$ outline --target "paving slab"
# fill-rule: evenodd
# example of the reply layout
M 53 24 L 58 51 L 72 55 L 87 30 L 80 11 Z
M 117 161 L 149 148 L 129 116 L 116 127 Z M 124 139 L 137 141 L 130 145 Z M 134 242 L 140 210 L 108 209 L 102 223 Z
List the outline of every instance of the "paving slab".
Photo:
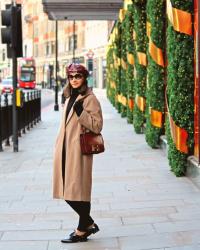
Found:
M 47 249 L 48 245 L 48 241 L 16 241 L 10 242 L 6 241 L 4 242 L 0 242 L 0 250 L 42 250 Z
M 48 250 L 53 250 L 57 249 L 64 250 L 120 250 L 120 248 L 118 248 L 118 242 L 116 238 L 110 238 L 108 239 L 99 239 L 101 240 L 96 239 L 92 239 L 87 242 L 83 243 L 74 244 L 68 245 L 70 244 L 64 244 L 57 241 L 50 241 L 49 244 Z
M 52 222 L 46 221 L 40 222 L 42 221 L 32 222 L 27 222 L 21 221 L 23 222 L 18 222 L 12 223 L 14 222 L 6 223 L 1 223 L 0 226 L 0 231 L 18 231 L 39 230 L 56 230 L 61 229 L 61 222 L 59 221 L 54 221 Z
M 122 217 L 122 221 L 124 225 L 129 225 L 133 224 L 131 225 L 138 224 L 151 224 L 161 222 L 168 222 L 170 221 L 168 217 L 167 216 L 163 216 L 157 215 L 159 216 L 153 215 L 149 216 L 143 216 L 127 217 Z
M 176 232 L 191 231 L 200 230 L 200 220 L 192 220 L 188 221 L 176 221 L 170 222 L 154 223 L 154 227 L 156 231 L 160 233 L 167 232 Z
M 20 231 L 5 231 L 2 236 L 1 239 L 1 241 L 44 241 L 55 240 L 59 241 L 66 233 L 65 231 L 59 230 L 48 230 L 44 229 L 46 230 L 38 230 L 30 231 L 32 230 Z
M 179 233 L 163 233 L 161 234 L 148 235 L 136 236 L 132 236 L 131 238 L 127 237 L 123 237 L 119 239 L 120 247 L 123 250 L 140 250 L 144 249 L 145 250 L 154 249 L 179 247 L 180 249 L 186 245 L 191 244 L 199 245 L 200 239 L 196 240 L 195 235 L 192 237 L 184 238 L 184 235 Z
M 200 245 L 191 245 L 189 246 L 184 246 L 178 247 L 166 248 L 163 250 L 200 250 Z

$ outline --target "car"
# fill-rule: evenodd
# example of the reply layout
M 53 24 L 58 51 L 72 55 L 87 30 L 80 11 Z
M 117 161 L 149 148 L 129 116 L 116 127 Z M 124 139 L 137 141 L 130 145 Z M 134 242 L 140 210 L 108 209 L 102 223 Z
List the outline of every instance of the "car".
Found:
M 6 79 L 2 79 L 2 81 L 0 83 L 0 91 L 2 94 L 7 93 L 11 93 L 11 94 L 13 93 L 13 89 L 12 78 L 4 78 Z

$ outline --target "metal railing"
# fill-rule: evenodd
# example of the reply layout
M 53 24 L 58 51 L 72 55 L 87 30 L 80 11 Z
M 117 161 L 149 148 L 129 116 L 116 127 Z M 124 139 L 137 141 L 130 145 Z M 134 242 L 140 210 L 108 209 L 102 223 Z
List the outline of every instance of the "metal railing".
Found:
M 22 107 L 17 107 L 18 123 L 18 136 L 20 137 L 23 133 L 25 134 L 27 130 L 29 130 L 40 121 L 41 121 L 41 91 L 39 90 L 31 90 L 29 91 L 24 91 L 22 95 L 23 103 Z M 3 151 L 3 147 L 2 145 L 5 141 L 5 146 L 10 146 L 10 140 L 12 136 L 12 128 L 13 124 L 12 115 L 12 94 L 6 94 L 0 95 L 0 151 Z

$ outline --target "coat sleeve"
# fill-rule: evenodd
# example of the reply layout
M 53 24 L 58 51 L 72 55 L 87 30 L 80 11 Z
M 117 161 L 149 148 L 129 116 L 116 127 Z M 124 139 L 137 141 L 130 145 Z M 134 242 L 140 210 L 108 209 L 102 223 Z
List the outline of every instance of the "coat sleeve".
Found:
M 91 95 L 83 101 L 83 110 L 81 114 L 78 118 L 79 121 L 81 125 L 85 126 L 84 127 L 97 134 L 101 132 L 103 125 L 102 111 L 101 108 L 100 104 L 96 97 L 97 96 Z

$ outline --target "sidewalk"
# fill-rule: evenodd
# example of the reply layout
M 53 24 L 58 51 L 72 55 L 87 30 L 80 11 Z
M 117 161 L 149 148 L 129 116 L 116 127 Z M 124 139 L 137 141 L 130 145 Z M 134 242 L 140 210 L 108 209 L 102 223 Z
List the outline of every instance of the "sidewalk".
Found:
M 60 243 L 60 239 L 67 235 L 76 227 L 77 217 L 71 209 L 62 201 L 53 200 L 51 192 L 52 161 L 53 147 L 60 120 L 61 112 L 53 112 L 53 106 L 46 107 L 42 114 L 42 121 L 19 140 L 19 153 L 13 153 L 11 147 L 4 150 L 0 155 L 0 250 L 127 250 L 165 250 L 200 250 L 200 190 L 187 178 L 176 178 L 170 171 L 167 159 L 162 150 L 152 150 L 146 143 L 143 135 L 135 134 L 132 125 L 126 123 L 126 119 L 122 119 L 106 98 L 105 91 L 97 90 L 97 94 L 102 105 L 104 116 L 104 128 L 103 133 L 106 146 L 106 153 L 96 156 L 94 161 L 92 215 L 102 231 L 89 239 L 88 243 L 82 243 L 67 245 Z

